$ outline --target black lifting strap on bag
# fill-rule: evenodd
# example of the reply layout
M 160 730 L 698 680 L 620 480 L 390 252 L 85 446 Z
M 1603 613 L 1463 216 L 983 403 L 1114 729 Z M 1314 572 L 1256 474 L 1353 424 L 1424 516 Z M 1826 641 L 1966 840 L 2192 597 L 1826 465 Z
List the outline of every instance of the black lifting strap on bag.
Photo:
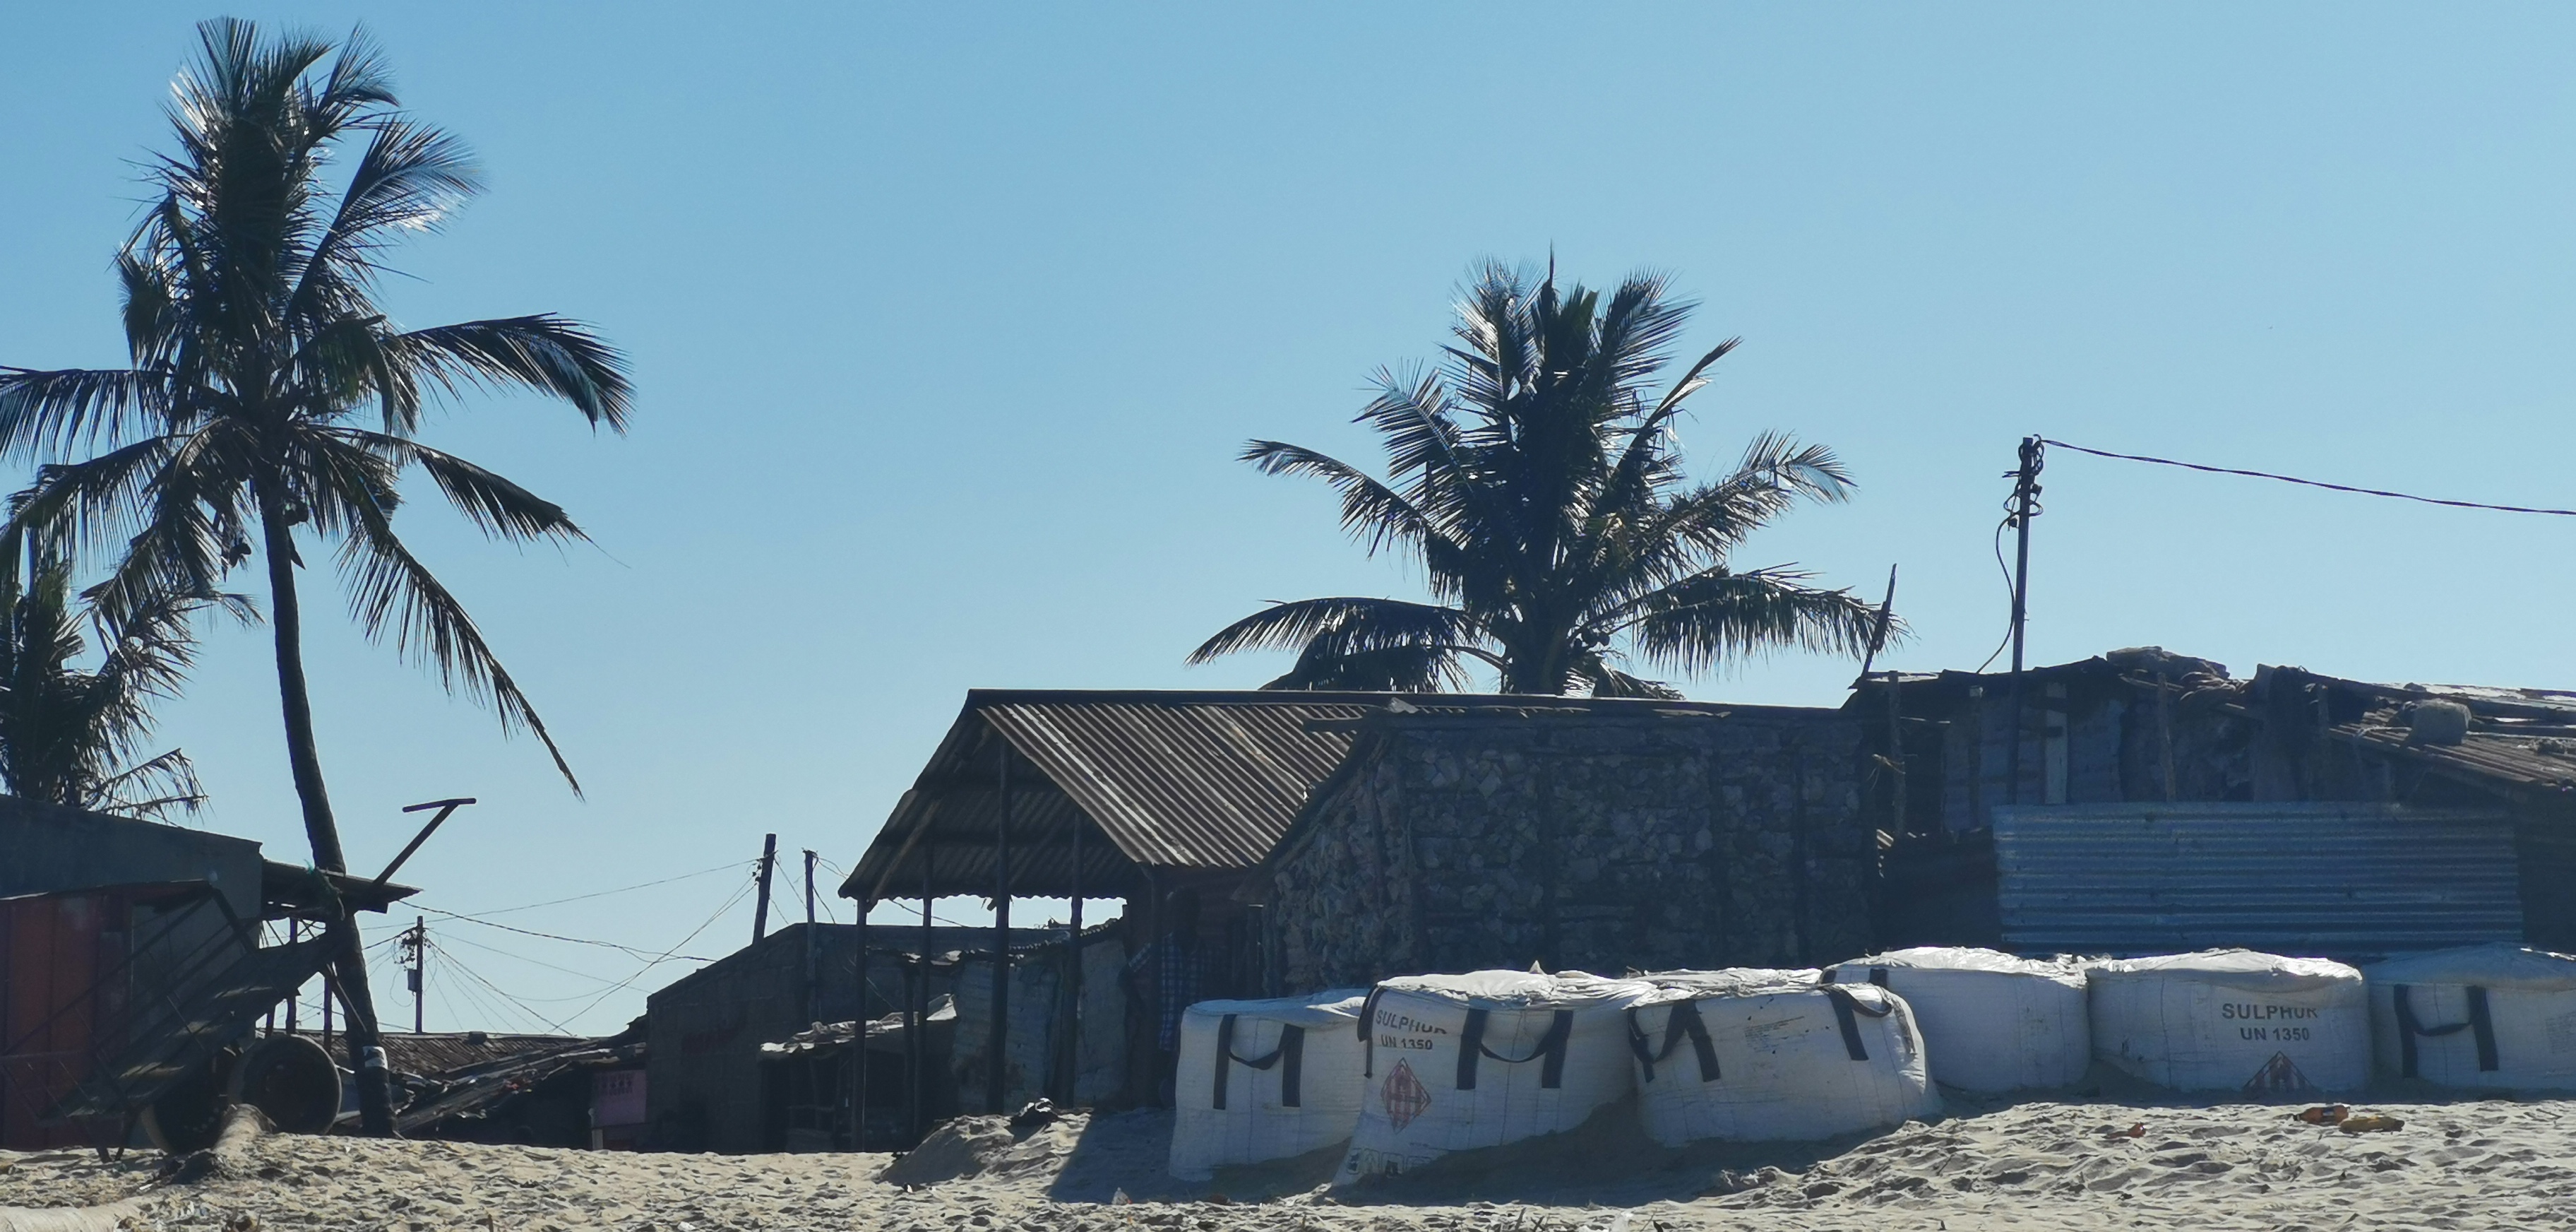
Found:
M 1626 1011 L 1630 1046 L 1641 1065 L 1644 1081 L 1654 1081 L 1656 1064 L 1671 1057 L 1682 1039 L 1687 1038 L 1693 1044 L 1699 1064 L 1700 1082 L 1707 1083 L 1722 1077 L 1712 1042 L 1694 1000 L 1672 1002 L 1661 1049 L 1655 1050 L 1638 1020 L 1638 1006 Z
M 1851 1060 L 1865 1062 L 1869 1059 L 1855 1015 L 1883 1018 L 1894 1012 L 1896 1006 L 1892 1000 L 1875 1008 L 1862 1004 L 1846 987 L 1828 984 L 1823 989 L 1831 1002 L 1842 1038 Z
M 1383 989 L 1373 987 L 1364 999 L 1357 1023 L 1357 1035 L 1363 1046 L 1363 1078 L 1373 1077 L 1373 1027 L 1374 1011 Z
M 1486 1048 L 1482 1042 L 1490 1011 L 1480 1008 L 1470 1008 L 1462 1029 L 1456 1077 L 1456 1090 L 1475 1090 L 1479 1057 L 1489 1057 L 1505 1064 L 1518 1064 L 1543 1057 L 1541 1084 L 1542 1089 L 1558 1089 L 1561 1085 L 1565 1056 L 1574 1014 L 1569 1010 L 1555 1011 L 1549 1028 L 1531 1055 L 1519 1058 L 1507 1057 Z
M 2402 1075 L 2409 1078 L 2417 1077 L 2419 1066 L 2417 1037 L 2441 1037 L 2455 1034 L 2464 1029 L 2473 1031 L 2479 1070 L 2483 1072 L 2497 1071 L 2500 1065 L 2486 989 L 2477 985 L 2466 988 L 2468 1021 L 2437 1027 L 2424 1027 L 2411 1006 L 2410 985 L 2395 985 L 2392 989 L 2392 1000 L 2399 1027 Z
M 1278 1045 L 1269 1053 L 1257 1059 L 1240 1057 L 1232 1051 L 1238 1016 L 1229 1014 L 1220 1019 L 1214 1062 L 1213 1109 L 1227 1108 L 1229 1065 L 1239 1063 L 1264 1072 L 1276 1066 L 1282 1068 L 1281 1085 L 1283 1107 L 1301 1107 L 1301 1086 L 1304 1027 L 1292 1024 L 1283 1024 Z
M 1884 966 L 1874 966 L 1869 969 L 1867 978 L 1869 983 L 1884 988 L 1888 986 L 1888 969 Z M 1821 976 L 1820 983 L 1830 985 L 1837 983 L 1837 968 L 1826 968 Z

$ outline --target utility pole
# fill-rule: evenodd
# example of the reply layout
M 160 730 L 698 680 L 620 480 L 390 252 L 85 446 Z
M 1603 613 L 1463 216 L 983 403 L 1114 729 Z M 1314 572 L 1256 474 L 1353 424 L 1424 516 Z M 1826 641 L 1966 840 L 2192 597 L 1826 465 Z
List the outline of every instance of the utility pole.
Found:
M 776 833 L 767 834 L 759 867 L 756 912 L 753 928 L 753 941 L 757 944 L 765 935 L 771 899 L 772 882 L 775 869 Z
M 416 916 L 415 927 L 401 935 L 400 948 L 409 990 L 415 1001 L 415 1035 L 424 1033 L 424 1002 L 426 945 L 425 916 Z
M 2019 447 L 2019 467 L 2010 475 L 2015 481 L 2009 520 L 2017 529 L 2017 548 L 2011 611 L 2010 743 L 2008 750 L 2007 803 L 2019 803 L 2024 729 L 2024 689 L 2025 642 L 2031 519 L 2041 512 L 2037 499 L 2041 489 L 2037 479 L 2044 465 L 2044 441 L 2035 435 L 2024 438 Z
M 816 928 L 816 896 L 815 877 L 817 852 L 806 848 L 803 852 L 805 920 L 804 947 L 804 978 L 799 1021 L 814 1021 L 818 1000 L 819 960 L 819 939 Z M 864 1059 L 864 1036 L 862 1027 L 861 1055 Z

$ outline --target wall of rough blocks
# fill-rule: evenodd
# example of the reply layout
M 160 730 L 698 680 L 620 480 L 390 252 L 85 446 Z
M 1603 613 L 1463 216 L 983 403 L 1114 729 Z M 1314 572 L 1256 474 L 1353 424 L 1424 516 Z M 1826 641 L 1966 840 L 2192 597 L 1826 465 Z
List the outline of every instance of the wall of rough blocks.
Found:
M 1838 712 L 1745 706 L 1725 713 L 1642 717 L 1589 715 L 1401 716 L 1374 721 L 1341 777 L 1326 786 L 1306 829 L 1272 865 L 1271 902 L 1287 984 L 1304 989 L 1367 983 L 1390 974 L 1530 966 L 1616 974 L 1626 970 L 1810 965 L 1866 951 L 1876 842 L 1860 811 L 1860 724 Z

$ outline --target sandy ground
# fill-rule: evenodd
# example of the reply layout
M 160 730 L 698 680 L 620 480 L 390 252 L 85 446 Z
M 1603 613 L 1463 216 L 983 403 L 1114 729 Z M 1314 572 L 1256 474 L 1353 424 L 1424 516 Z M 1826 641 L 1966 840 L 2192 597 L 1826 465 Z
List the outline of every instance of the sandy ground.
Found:
M 1319 1156 L 1187 1187 L 1161 1175 L 1170 1121 L 1153 1112 L 1068 1118 L 1020 1138 L 994 1119 L 969 1119 L 899 1163 L 881 1155 L 676 1156 L 269 1135 L 254 1142 L 225 1172 L 188 1182 L 154 1180 L 165 1161 L 150 1151 L 104 1161 L 91 1152 L 0 1153 L 0 1207 L 63 1207 L 139 1197 L 126 1232 L 428 1232 L 435 1230 L 726 1232 L 737 1229 L 1165 1229 L 1192 1232 L 1670 1229 L 2002 1229 L 2576 1228 L 2576 1101 L 2466 1099 L 2354 1105 L 2404 1119 L 2403 1130 L 2357 1135 L 2299 1123 L 2283 1107 L 2124 1100 L 1974 1103 L 1954 1097 L 1943 1120 L 1825 1144 L 1659 1150 L 1625 1127 L 1613 1108 L 1584 1133 L 1517 1146 L 1380 1186 L 1327 1193 L 1320 1187 L 1336 1160 Z

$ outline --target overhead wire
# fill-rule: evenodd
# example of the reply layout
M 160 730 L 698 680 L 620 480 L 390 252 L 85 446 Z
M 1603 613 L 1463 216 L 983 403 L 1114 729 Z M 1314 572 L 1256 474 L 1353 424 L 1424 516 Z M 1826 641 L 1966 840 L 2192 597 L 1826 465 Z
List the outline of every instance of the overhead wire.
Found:
M 609 978 L 553 964 L 510 951 L 487 945 L 462 936 L 448 935 L 445 941 L 463 944 L 505 958 L 545 968 L 557 972 L 605 985 L 612 982 Z M 574 997 L 560 998 L 528 998 L 532 1000 L 570 1000 Z
M 674 883 L 742 867 L 741 861 L 729 861 L 724 864 L 690 873 L 683 874 L 637 884 L 550 900 L 476 912 L 474 916 L 485 917 L 513 913 L 614 895 Z
M 594 999 L 569 1017 L 577 1019 L 588 1012 L 609 996 L 631 985 L 663 962 L 669 961 L 699 935 L 738 904 L 755 886 L 747 881 L 711 915 L 668 951 L 646 963 L 633 974 L 599 993 Z
M 549 933 L 503 924 L 473 916 L 417 904 L 418 909 L 448 919 L 547 940 L 587 945 L 616 950 L 637 958 L 647 957 L 651 952 L 643 949 L 614 942 Z M 714 961 L 710 957 L 680 956 L 691 961 Z
M 2576 510 L 2491 503 L 2432 497 L 2397 491 L 2361 487 L 2249 469 L 2216 466 L 2147 455 L 2107 451 L 2042 437 L 2044 444 L 2098 457 L 2159 465 L 2208 473 L 2257 478 L 2339 492 L 2402 500 L 2446 507 L 2576 518 Z
M 474 985 L 478 985 L 523 1015 L 562 1034 L 573 1034 L 568 1028 L 543 1014 L 477 972 L 471 966 L 433 940 L 429 946 L 443 961 L 447 968 L 463 975 Z M 470 999 L 472 995 L 470 984 L 465 990 Z

